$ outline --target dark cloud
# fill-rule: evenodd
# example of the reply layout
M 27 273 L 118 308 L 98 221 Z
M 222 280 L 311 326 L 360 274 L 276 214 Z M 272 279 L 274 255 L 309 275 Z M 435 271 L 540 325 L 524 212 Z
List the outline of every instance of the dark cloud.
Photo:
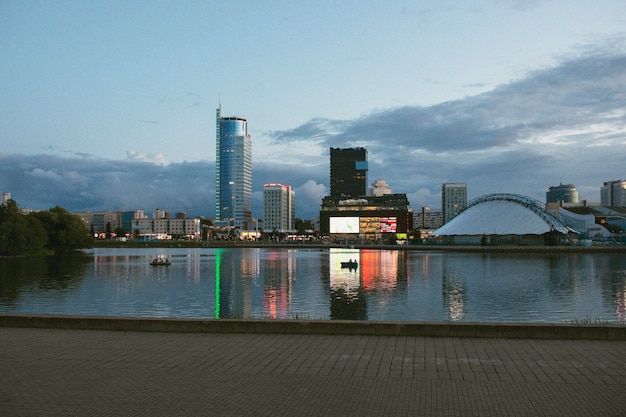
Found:
M 215 207 L 215 164 L 211 162 L 189 162 L 160 164 L 133 159 L 119 161 L 80 156 L 67 157 L 51 155 L 0 155 L 0 188 L 9 192 L 22 208 L 47 209 L 58 205 L 72 211 L 134 210 L 143 208 L 149 214 L 156 208 L 170 209 L 174 211 L 187 211 L 190 216 L 200 215 L 213 218 Z M 313 168 L 297 168 L 267 163 L 256 163 L 253 172 L 255 194 L 253 204 L 253 215 L 261 217 L 263 213 L 262 189 L 265 183 L 282 183 L 290 185 L 296 190 L 296 214 L 310 218 L 315 217 L 322 197 L 326 192 L 323 176 Z
M 623 161 L 626 155 L 626 54 L 605 52 L 587 55 L 565 61 L 553 68 L 542 69 L 486 93 L 429 107 L 406 107 L 377 110 L 353 120 L 314 119 L 292 130 L 271 132 L 266 136 L 278 151 L 264 150 L 264 158 L 253 160 L 253 216 L 263 216 L 262 192 L 264 183 L 283 183 L 296 189 L 296 215 L 308 219 L 318 215 L 322 196 L 327 195 L 329 173 L 328 148 L 362 146 L 368 149 L 370 183 L 379 178 L 384 179 L 394 191 L 407 194 L 415 211 L 423 205 L 439 209 L 441 182 L 467 182 L 471 198 L 494 192 L 517 193 L 544 200 L 547 187 L 563 182 L 576 184 L 581 198 L 599 202 L 599 190 L 603 181 L 626 177 Z M 162 155 L 135 151 L 124 161 L 105 160 L 82 154 L 64 157 L 49 155 L 0 155 L 0 188 L 10 191 L 21 207 L 44 208 L 60 205 L 73 211 L 132 210 L 141 208 L 149 212 L 156 208 L 188 209 L 189 214 L 214 217 L 215 167 L 211 162 L 168 163 Z
M 597 195 L 582 196 L 599 202 L 599 188 L 604 180 L 625 175 L 622 165 L 611 157 L 620 151 L 623 157 L 626 141 L 626 54 L 601 51 L 565 61 L 555 67 L 534 71 L 523 79 L 514 81 L 486 93 L 429 107 L 406 107 L 378 110 L 351 121 L 335 121 L 327 119 L 315 119 L 293 130 L 272 133 L 275 141 L 304 140 L 309 134 L 325 147 L 365 146 L 368 150 L 370 161 L 370 179 L 381 178 L 386 180 L 394 191 L 415 195 L 430 195 L 433 201 L 412 201 L 414 206 L 428 205 L 439 206 L 437 199 L 441 183 L 447 181 L 466 181 L 475 196 L 496 191 L 525 193 L 543 200 L 548 187 L 563 179 L 569 182 L 576 181 L 584 188 L 597 190 Z M 596 163 L 603 160 L 611 163 Z

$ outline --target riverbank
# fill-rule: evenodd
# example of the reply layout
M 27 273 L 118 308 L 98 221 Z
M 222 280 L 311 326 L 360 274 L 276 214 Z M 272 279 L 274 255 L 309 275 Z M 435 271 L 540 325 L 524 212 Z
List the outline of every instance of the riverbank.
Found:
M 540 339 L 573 340 L 626 340 L 626 326 L 615 324 L 553 324 L 531 323 L 475 323 L 453 322 L 403 322 L 347 320 L 253 319 L 193 319 L 167 318 L 37 315 L 28 314 L 20 315 L 0 314 L 0 327 L 95 330 L 192 333 L 228 333 L 273 334 L 347 335 L 390 336 L 479 338 Z
M 207 242 L 170 240 L 154 242 L 121 241 L 109 240 L 94 240 L 93 247 L 98 248 L 229 248 L 274 248 L 297 249 L 327 249 L 331 248 L 352 249 L 396 250 L 407 251 L 446 251 L 469 252 L 539 252 L 543 253 L 558 252 L 626 252 L 626 245 L 591 246 L 587 247 L 583 246 L 478 246 L 426 245 L 422 244 L 410 245 L 344 244 L 309 242 L 285 242 L 275 243 L 247 241 L 211 241 Z

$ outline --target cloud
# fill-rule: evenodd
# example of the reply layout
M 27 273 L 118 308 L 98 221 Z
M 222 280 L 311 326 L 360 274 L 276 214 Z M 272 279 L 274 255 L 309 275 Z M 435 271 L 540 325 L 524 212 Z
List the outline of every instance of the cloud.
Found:
M 131 211 L 143 208 L 148 214 L 157 208 L 175 211 L 185 211 L 191 216 L 214 217 L 215 203 L 215 164 L 211 162 L 188 162 L 164 164 L 157 164 L 132 158 L 120 161 L 81 156 L 35 155 L 14 155 L 0 154 L 0 182 L 3 191 L 11 192 L 13 198 L 22 208 L 47 209 L 59 205 L 71 211 L 99 211 L 114 210 Z M 306 218 L 315 217 L 326 186 L 321 183 L 326 168 L 316 167 L 297 169 L 292 166 L 260 163 L 253 167 L 254 189 L 253 215 L 259 217 L 263 216 L 263 183 L 280 182 L 293 186 L 297 193 L 296 210 L 298 216 Z
M 395 193 L 406 193 L 415 211 L 426 205 L 434 210 L 440 207 L 441 182 L 467 182 L 470 198 L 496 192 L 517 193 L 543 200 L 548 187 L 563 182 L 576 184 L 581 200 L 598 201 L 603 181 L 626 177 L 623 160 L 626 141 L 626 53 L 607 47 L 594 52 L 563 60 L 556 67 L 539 69 L 486 93 L 428 107 L 409 106 L 377 110 L 352 120 L 313 119 L 293 129 L 265 133 L 254 142 L 263 146 L 253 149 L 253 216 L 263 217 L 262 192 L 264 183 L 281 183 L 292 186 L 296 193 L 296 216 L 307 219 L 318 216 L 322 197 L 329 193 L 329 147 L 365 146 L 369 151 L 369 183 L 379 178 L 385 180 Z M 59 204 L 73 211 L 131 210 L 144 209 L 148 212 L 157 208 L 188 211 L 191 215 L 215 216 L 215 166 L 213 162 L 167 162 L 162 154 L 130 151 L 126 160 L 118 161 L 101 159 L 88 155 L 0 155 L 0 183 L 4 191 L 10 191 L 20 206 L 46 209 Z
M 152 154 L 148 154 L 144 152 L 138 152 L 131 150 L 127 152 L 127 159 L 131 160 L 151 163 L 157 165 L 168 165 L 168 163 L 164 156 L 160 153 Z
M 604 180 L 625 175 L 615 152 L 623 151 L 626 137 L 626 53 L 600 49 L 594 53 L 563 61 L 557 67 L 535 70 L 522 79 L 513 81 L 486 93 L 429 107 L 404 107 L 378 110 L 349 121 L 315 119 L 295 129 L 271 133 L 275 141 L 304 140 L 311 134 L 322 148 L 363 146 L 368 149 L 370 180 L 381 178 L 387 181 L 394 191 L 416 196 L 413 205 L 439 207 L 439 191 L 442 181 L 466 181 L 476 197 L 489 192 L 518 192 L 543 200 L 547 188 L 562 179 L 578 183 L 584 189 L 597 189 L 597 194 L 583 196 L 593 201 L 599 201 L 599 188 Z M 414 191 L 428 189 L 430 193 Z

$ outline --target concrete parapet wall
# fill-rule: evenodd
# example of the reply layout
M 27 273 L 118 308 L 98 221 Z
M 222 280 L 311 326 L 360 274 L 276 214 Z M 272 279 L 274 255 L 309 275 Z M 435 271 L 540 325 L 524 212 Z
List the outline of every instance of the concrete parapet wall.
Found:
M 12 315 L 0 314 L 0 327 L 10 327 L 125 331 L 230 333 L 297 334 L 354 335 L 445 337 L 505 338 L 550 339 L 626 340 L 626 325 L 535 324 L 497 323 L 446 323 L 319 320 L 251 320 L 229 319 L 180 319 L 158 318 L 36 315 Z

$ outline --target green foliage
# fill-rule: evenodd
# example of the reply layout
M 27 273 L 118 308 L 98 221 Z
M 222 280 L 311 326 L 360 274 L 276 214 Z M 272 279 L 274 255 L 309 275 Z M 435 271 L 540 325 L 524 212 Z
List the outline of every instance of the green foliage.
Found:
M 46 232 L 40 222 L 28 216 L 22 214 L 18 206 L 14 200 L 9 200 L 7 203 L 0 205 L 0 255 L 16 255 L 40 253 L 44 248 L 47 242 L 47 237 Z
M 295 220 L 295 225 L 297 229 L 297 233 L 300 234 L 305 234 L 307 230 L 313 230 L 313 228 L 312 223 L 308 220 L 304 220 L 297 218 Z
M 70 252 L 82 248 L 90 247 L 92 243 L 92 239 L 82 220 L 77 216 L 70 213 L 62 207 L 57 206 L 47 211 L 32 213 L 31 215 L 40 221 L 47 233 L 48 237 L 48 241 L 47 248 L 56 254 L 60 254 Z
M 42 253 L 45 248 L 57 254 L 73 251 L 80 248 L 90 247 L 92 242 L 88 231 L 79 217 L 58 206 L 48 211 L 37 212 L 27 215 L 23 215 L 14 201 L 10 199 L 6 204 L 0 205 L 0 255 L 16 255 Z

